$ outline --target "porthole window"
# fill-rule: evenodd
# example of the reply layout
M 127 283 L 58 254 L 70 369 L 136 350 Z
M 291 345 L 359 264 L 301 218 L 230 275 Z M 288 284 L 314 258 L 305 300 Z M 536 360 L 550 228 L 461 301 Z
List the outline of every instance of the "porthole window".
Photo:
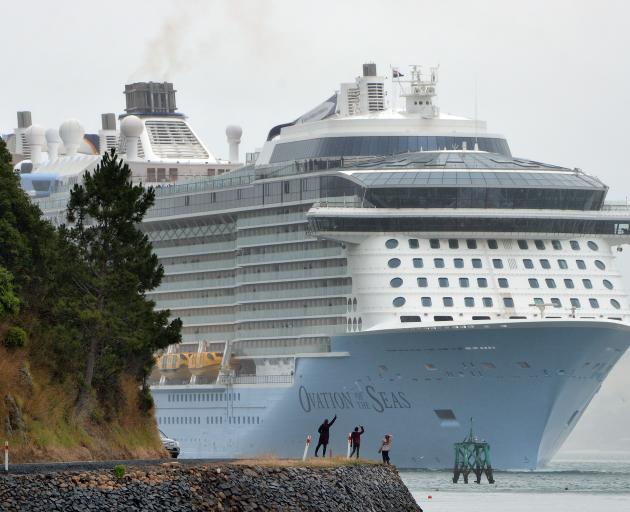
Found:
M 482 300 L 483 306 L 486 307 L 492 307 L 493 305 L 493 299 L 490 297 L 483 297 Z
M 507 288 L 509 287 L 509 283 L 507 278 L 498 278 L 498 283 L 500 288 Z
M 584 270 L 586 269 L 586 265 L 584 261 L 582 260 L 576 260 L 576 264 L 578 269 Z
M 598 251 L 599 247 L 598 246 L 594 241 L 589 241 L 588 240 L 587 245 L 590 249 L 594 251 Z
M 414 249 L 418 249 L 419 247 L 419 243 L 418 239 L 409 239 L 408 242 L 409 248 Z
M 571 240 L 570 242 L 570 246 L 572 250 L 578 251 L 580 250 L 580 246 L 577 240 Z
M 358 323 L 358 330 L 361 331 L 362 329 L 362 318 L 359 318 Z
M 551 242 L 553 250 L 562 250 L 562 245 L 560 241 L 558 240 L 552 240 Z
M 561 308 L 562 306 L 561 302 L 559 298 L 551 298 L 550 301 L 554 308 Z
M 544 300 L 543 299 L 539 297 L 535 297 L 533 300 L 533 303 L 536 305 L 542 305 L 544 304 Z
M 434 258 L 434 267 L 437 268 L 445 268 L 444 259 L 442 258 Z
M 600 260 L 595 260 L 594 263 L 597 268 L 601 270 L 605 270 L 605 264 Z
M 421 258 L 413 258 L 412 262 L 414 268 L 423 268 L 423 259 Z
M 397 288 L 403 285 L 403 281 L 401 278 L 397 277 L 390 280 L 390 287 Z
M 453 299 L 452 297 L 443 297 L 443 305 L 446 307 L 453 307 L 454 304 Z
M 352 329 L 352 319 L 350 318 L 348 318 L 347 323 L 347 330 L 350 332 Z
M 611 281 L 604 279 L 603 281 L 603 285 L 608 289 L 613 289 L 613 285 Z
M 494 250 L 498 249 L 498 244 L 496 240 L 491 239 L 487 241 L 488 247 L 489 249 Z
M 554 279 L 548 278 L 544 280 L 548 288 L 556 288 L 556 284 Z
M 535 240 L 534 242 L 537 249 L 540 250 L 545 250 L 546 248 L 543 240 Z
M 503 269 L 503 261 L 500 259 L 494 259 L 492 260 L 493 266 L 494 268 L 499 269 Z
M 464 260 L 461 258 L 454 258 L 454 267 L 457 268 L 464 268 Z
M 356 298 L 354 298 L 353 301 L 353 311 L 357 312 L 357 307 L 358 303 Z
M 574 284 L 572 279 L 564 279 L 564 283 L 566 288 L 568 289 L 572 289 L 574 288 Z
M 418 277 L 417 280 L 418 287 L 427 287 L 428 285 L 428 281 L 426 277 Z
M 351 299 L 348 299 L 347 306 L 348 313 L 349 312 L 351 312 L 352 308 L 352 303 Z
M 357 320 L 356 316 L 353 320 L 353 331 L 356 331 L 357 329 Z
M 388 261 L 388 266 L 391 268 L 396 268 L 400 266 L 401 262 L 401 260 L 397 258 L 393 258 Z
M 469 286 L 469 278 L 464 277 L 460 277 L 459 280 L 459 286 L 463 288 L 468 288 Z
M 432 303 L 432 301 L 431 297 L 423 297 L 422 296 L 421 301 L 422 306 L 427 307 L 431 307 Z
M 470 249 L 477 249 L 477 241 L 473 239 L 467 239 L 466 242 L 467 248 Z
M 526 240 L 517 240 L 517 244 L 519 248 L 523 250 L 527 250 L 528 248 L 528 244 Z
M 542 268 L 545 269 L 550 269 L 551 267 L 549 260 L 545 259 L 541 259 L 539 260 Z
M 454 239 L 449 239 L 448 242 L 449 248 L 452 249 L 457 249 L 459 248 L 459 244 L 458 240 Z
M 487 288 L 488 286 L 487 279 L 485 278 L 477 278 L 477 283 L 479 288 Z
M 566 260 L 562 259 L 560 259 L 557 261 L 560 269 L 568 269 L 568 265 Z
M 482 268 L 482 263 L 481 259 L 477 258 L 473 258 L 472 261 L 472 267 L 476 269 L 478 269 Z
M 533 261 L 530 259 L 523 259 L 523 262 L 524 268 L 528 269 L 532 269 L 534 268 Z
M 388 249 L 393 249 L 397 248 L 399 244 L 398 240 L 394 239 L 388 239 L 385 244 Z
M 598 309 L 599 307 L 599 303 L 597 299 L 595 298 L 589 298 L 589 303 L 593 309 Z
M 592 283 L 590 279 L 582 279 L 583 285 L 585 289 L 592 289 L 593 287 Z
M 438 280 L 439 287 L 444 288 L 449 287 L 449 282 L 448 278 L 443 277 L 439 277 Z
M 392 303 L 394 307 L 401 307 L 406 303 L 406 299 L 403 297 L 397 297 L 393 299 Z
M 474 297 L 465 297 L 464 299 L 464 303 L 466 307 L 473 307 L 475 306 L 475 302 Z
M 440 247 L 440 241 L 437 239 L 430 239 L 429 244 L 430 242 L 430 247 L 433 249 L 439 249 Z
M 578 298 L 570 298 L 570 302 L 573 308 L 580 308 L 581 306 L 580 302 Z
M 528 281 L 531 288 L 539 288 L 539 283 L 537 279 L 533 278 L 529 278 Z
M 620 309 L 621 307 L 620 303 L 615 299 L 610 299 L 610 302 L 612 306 L 616 309 Z
M 504 306 L 510 308 L 514 308 L 514 302 L 513 298 L 509 297 L 504 297 L 503 300 Z

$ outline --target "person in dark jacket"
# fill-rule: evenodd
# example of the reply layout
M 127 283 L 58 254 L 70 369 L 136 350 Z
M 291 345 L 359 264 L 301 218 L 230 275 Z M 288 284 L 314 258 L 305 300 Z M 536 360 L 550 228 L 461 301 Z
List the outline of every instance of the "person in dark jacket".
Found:
M 319 456 L 318 455 L 319 447 L 323 447 L 323 455 L 325 458 L 326 454 L 327 445 L 329 441 L 329 430 L 336 420 L 337 416 L 335 415 L 329 423 L 328 419 L 325 419 L 318 429 L 319 437 L 318 443 L 315 450 L 315 457 Z
M 351 441 L 352 451 L 350 455 L 350 459 L 356 452 L 356 457 L 358 460 L 359 456 L 360 446 L 361 440 L 361 436 L 365 431 L 363 426 L 360 426 L 360 432 L 359 427 L 355 427 L 354 431 L 351 434 Z

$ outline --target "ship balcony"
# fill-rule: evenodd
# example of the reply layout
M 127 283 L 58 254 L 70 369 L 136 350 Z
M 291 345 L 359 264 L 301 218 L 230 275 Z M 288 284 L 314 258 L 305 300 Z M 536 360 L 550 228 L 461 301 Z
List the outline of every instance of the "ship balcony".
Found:
M 350 284 L 345 286 L 336 286 L 309 288 L 280 290 L 263 290 L 255 292 L 251 292 L 237 291 L 235 299 L 237 303 L 257 302 L 282 299 L 293 299 L 314 298 L 344 297 L 352 293 L 352 288 Z
M 241 311 L 238 315 L 238 322 L 244 322 L 262 320 L 293 319 L 296 318 L 313 317 L 318 316 L 324 317 L 329 316 L 341 316 L 346 314 L 347 310 L 346 304 L 327 307 L 306 307 L 283 309 L 267 309 L 256 311 Z
M 173 311 L 173 315 L 177 316 L 177 311 L 182 309 L 197 308 L 211 306 L 215 306 L 219 307 L 224 306 L 233 306 L 235 301 L 234 295 L 227 295 L 229 296 L 213 297 L 206 297 L 191 299 L 167 300 L 155 300 L 156 304 L 156 309 L 170 309 Z
M 253 235 L 238 234 L 237 244 L 238 248 L 252 246 L 262 246 L 293 242 L 314 241 L 315 239 L 304 231 L 297 231 L 293 232 L 271 234 Z
M 236 329 L 234 340 L 251 340 L 271 338 L 282 337 L 296 337 L 305 335 L 328 336 L 337 333 L 346 331 L 346 325 L 344 318 L 343 323 L 336 325 L 307 326 L 276 328 Z
M 297 212 L 285 214 L 278 214 L 262 215 L 254 217 L 244 217 L 246 218 L 239 217 L 236 224 L 237 230 L 241 230 L 267 226 L 276 225 L 282 225 L 296 223 L 306 223 L 306 212 Z
M 226 287 L 235 287 L 235 279 L 233 278 L 221 278 L 213 279 L 191 280 L 172 282 L 167 282 L 160 285 L 158 289 L 154 290 L 149 293 L 155 293 L 177 291 L 187 291 Z
M 348 275 L 348 266 L 330 267 L 292 270 L 272 272 L 266 272 L 243 274 L 237 275 L 237 284 L 246 284 L 264 282 L 275 282 L 285 280 L 293 281 L 317 278 L 342 277 Z
M 188 245 L 181 245 L 174 247 L 154 247 L 154 251 L 159 258 L 173 257 L 178 256 L 188 256 L 203 255 L 224 252 L 231 252 L 236 250 L 236 241 L 227 241 L 229 242 L 212 243 Z
M 237 375 L 235 376 L 220 374 L 217 380 L 217 384 L 227 385 L 232 384 L 292 384 L 294 380 L 294 376 L 289 374 L 287 375 Z
M 163 264 L 165 275 L 190 272 L 197 272 L 217 270 L 232 270 L 234 267 L 234 259 L 221 259 L 223 260 L 207 261 L 203 261 L 192 263 L 168 264 Z
M 180 316 L 185 326 L 189 327 L 194 326 L 202 325 L 223 324 L 230 324 L 235 322 L 235 314 L 219 314 L 215 315 Z M 171 315 L 175 317 L 178 316 L 177 312 L 173 312 Z
M 237 256 L 237 266 L 255 265 L 265 263 L 271 263 L 288 261 L 293 262 L 303 260 L 317 260 L 342 256 L 344 251 L 340 244 L 339 246 L 302 251 L 295 251 L 277 252 L 261 254 L 257 254 L 241 255 Z

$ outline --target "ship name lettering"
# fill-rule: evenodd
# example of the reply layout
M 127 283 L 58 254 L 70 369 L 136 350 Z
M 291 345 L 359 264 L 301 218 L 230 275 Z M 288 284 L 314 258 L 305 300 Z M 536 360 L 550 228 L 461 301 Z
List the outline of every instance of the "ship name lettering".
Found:
M 310 412 L 316 409 L 372 409 L 377 412 L 381 413 L 388 409 L 400 409 L 411 408 L 411 404 L 403 392 L 382 391 L 378 391 L 371 385 L 365 387 L 365 394 L 368 396 L 364 400 L 363 393 L 355 393 L 356 397 L 356 403 L 350 392 L 309 392 L 304 386 L 300 386 L 298 393 L 298 397 L 301 408 L 306 412 Z

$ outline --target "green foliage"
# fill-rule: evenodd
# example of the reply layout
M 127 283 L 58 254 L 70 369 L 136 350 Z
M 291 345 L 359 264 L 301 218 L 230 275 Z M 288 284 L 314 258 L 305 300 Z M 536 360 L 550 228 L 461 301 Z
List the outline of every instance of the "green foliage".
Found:
M 19 311 L 20 302 L 19 298 L 15 295 L 13 287 L 13 276 L 8 270 L 1 266 L 0 267 L 0 317 L 10 314 L 17 314 Z
M 115 477 L 119 479 L 123 478 L 125 474 L 126 470 L 125 466 L 121 464 L 119 464 L 114 466 L 113 471 Z
M 27 345 L 28 339 L 27 333 L 20 327 L 16 326 L 9 328 L 6 335 L 3 344 L 8 348 L 21 348 Z

